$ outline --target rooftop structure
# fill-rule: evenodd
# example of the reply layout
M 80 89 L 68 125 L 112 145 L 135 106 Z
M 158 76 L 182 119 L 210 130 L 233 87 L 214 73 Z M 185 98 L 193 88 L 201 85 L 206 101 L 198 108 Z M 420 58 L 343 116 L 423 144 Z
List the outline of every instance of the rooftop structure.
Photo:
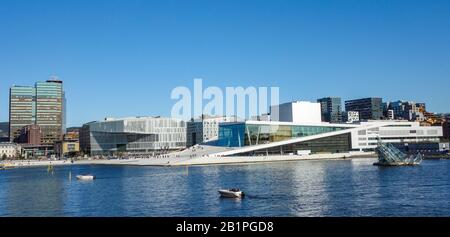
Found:
M 312 102 L 304 101 L 293 101 L 295 102 L 290 102 L 278 105 L 272 106 L 270 108 L 270 117 L 271 121 L 287 122 L 300 123 L 322 123 L 321 112 L 321 104 Z

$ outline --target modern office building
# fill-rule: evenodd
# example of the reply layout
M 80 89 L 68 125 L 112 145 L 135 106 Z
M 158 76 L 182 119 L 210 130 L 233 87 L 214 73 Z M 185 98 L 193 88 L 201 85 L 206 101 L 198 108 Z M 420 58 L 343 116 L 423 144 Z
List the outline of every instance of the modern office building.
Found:
M 62 81 L 56 80 L 49 80 L 45 82 L 36 82 L 36 124 L 40 126 L 42 130 L 42 144 L 49 144 L 53 145 L 55 141 L 61 140 L 64 132 L 65 125 L 63 124 L 64 120 L 64 94 L 63 90 Z
M 237 122 L 237 116 L 213 116 L 203 115 L 197 119 L 192 119 L 187 123 L 187 127 L 186 144 L 188 148 L 194 145 L 208 142 L 212 140 L 217 140 L 219 124 L 225 122 Z
M 272 106 L 270 108 L 270 117 L 271 121 L 285 122 L 304 123 L 322 123 L 321 114 L 321 103 L 316 103 L 305 101 L 293 101 L 295 102 L 290 102 L 278 105 Z
M 342 121 L 347 123 L 351 123 L 358 122 L 360 121 L 359 116 L 359 112 L 355 111 L 345 111 L 344 113 L 343 111 Z
M 442 127 L 434 127 L 430 126 L 424 127 L 420 126 L 419 122 L 397 121 L 370 121 L 357 124 L 332 124 L 328 123 L 314 124 L 279 122 L 250 121 L 234 123 L 224 123 L 219 125 L 219 138 L 217 144 L 218 146 L 227 147 L 227 151 L 220 152 L 214 155 L 220 156 L 247 155 L 255 155 L 296 154 L 303 151 L 307 151 L 313 153 L 339 153 L 353 151 L 373 151 L 377 146 L 377 139 L 381 139 L 382 142 L 397 143 L 411 143 L 438 142 L 442 135 Z
M 35 145 L 41 145 L 42 130 L 41 130 L 40 126 L 33 124 L 32 125 L 28 125 L 23 127 L 21 130 L 19 135 L 17 139 L 18 143 L 22 144 Z
M 91 138 L 90 127 L 89 125 L 93 123 L 96 123 L 96 121 L 92 121 L 92 122 L 87 123 L 82 126 L 79 131 L 79 135 L 80 151 L 83 155 L 87 155 L 91 154 Z
M 327 98 L 322 98 L 317 100 L 317 102 L 321 104 L 321 113 L 322 121 L 325 122 L 338 123 L 342 121 L 342 108 L 341 110 L 342 105 L 341 98 L 337 97 L 325 97 Z
M 345 101 L 345 110 L 348 111 L 355 111 L 359 112 L 359 116 L 360 120 L 378 120 L 383 119 L 383 112 L 382 99 L 380 98 L 363 98 L 365 99 L 360 99 Z
M 119 119 L 108 118 L 103 121 L 90 123 L 83 126 L 81 135 L 84 144 L 87 130 L 86 126 L 88 126 L 89 138 L 89 147 L 91 155 L 112 155 L 124 153 L 131 155 L 136 154 L 156 154 L 163 153 L 174 150 L 184 149 L 186 146 L 186 122 L 179 119 L 156 117 L 134 117 Z
M 53 145 L 54 142 L 61 139 L 65 125 L 64 124 L 64 114 L 65 110 L 64 105 L 65 100 L 64 95 L 62 81 L 58 80 L 50 80 L 43 82 L 37 82 L 34 87 L 26 86 L 12 86 L 10 90 L 10 127 L 9 136 L 11 141 L 16 141 L 22 128 L 28 125 L 37 125 L 41 128 L 42 134 L 41 139 L 41 143 L 47 145 Z
M 11 142 L 16 141 L 19 135 L 22 128 L 28 125 L 35 124 L 36 122 L 36 88 L 29 86 L 13 86 L 10 88 L 9 107 L 9 136 Z

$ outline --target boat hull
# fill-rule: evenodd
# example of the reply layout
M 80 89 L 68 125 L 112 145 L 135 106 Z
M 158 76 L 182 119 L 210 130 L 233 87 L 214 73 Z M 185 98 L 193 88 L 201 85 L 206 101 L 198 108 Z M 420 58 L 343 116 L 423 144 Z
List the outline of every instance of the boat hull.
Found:
M 228 198 L 241 198 L 245 195 L 244 194 L 242 191 L 234 192 L 236 191 L 223 190 L 219 190 L 219 194 L 223 197 Z
M 95 176 L 88 176 L 78 175 L 75 177 L 79 180 L 94 180 L 95 178 Z

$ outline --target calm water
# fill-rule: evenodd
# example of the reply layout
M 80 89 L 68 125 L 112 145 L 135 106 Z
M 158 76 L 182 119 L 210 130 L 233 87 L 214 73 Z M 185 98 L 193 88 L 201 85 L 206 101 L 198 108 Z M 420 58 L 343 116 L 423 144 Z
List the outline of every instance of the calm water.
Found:
M 191 167 L 187 171 L 185 167 L 170 168 L 162 167 L 87 166 L 56 167 L 54 174 L 48 174 L 46 168 L 31 168 L 0 171 L 0 216 L 450 216 L 450 160 L 426 160 L 418 167 L 381 168 L 372 165 L 374 159 L 354 159 L 342 161 L 310 161 L 248 165 Z M 217 190 L 224 187 L 238 187 L 244 190 L 248 196 L 242 200 L 223 199 L 218 196 Z M 91 172 L 99 178 L 94 181 L 85 181 L 69 180 L 70 171 L 73 177 L 77 174 Z

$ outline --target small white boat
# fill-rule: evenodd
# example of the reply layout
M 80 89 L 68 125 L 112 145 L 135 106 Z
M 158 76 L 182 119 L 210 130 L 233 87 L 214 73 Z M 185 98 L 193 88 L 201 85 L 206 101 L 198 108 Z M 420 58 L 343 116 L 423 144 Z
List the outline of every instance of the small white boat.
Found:
M 78 175 L 75 177 L 79 180 L 94 180 L 95 178 L 95 176 L 93 175 Z
M 220 190 L 218 191 L 222 197 L 231 198 L 241 198 L 245 196 L 244 192 L 241 191 L 241 190 L 234 188 L 232 189 L 226 189 Z

